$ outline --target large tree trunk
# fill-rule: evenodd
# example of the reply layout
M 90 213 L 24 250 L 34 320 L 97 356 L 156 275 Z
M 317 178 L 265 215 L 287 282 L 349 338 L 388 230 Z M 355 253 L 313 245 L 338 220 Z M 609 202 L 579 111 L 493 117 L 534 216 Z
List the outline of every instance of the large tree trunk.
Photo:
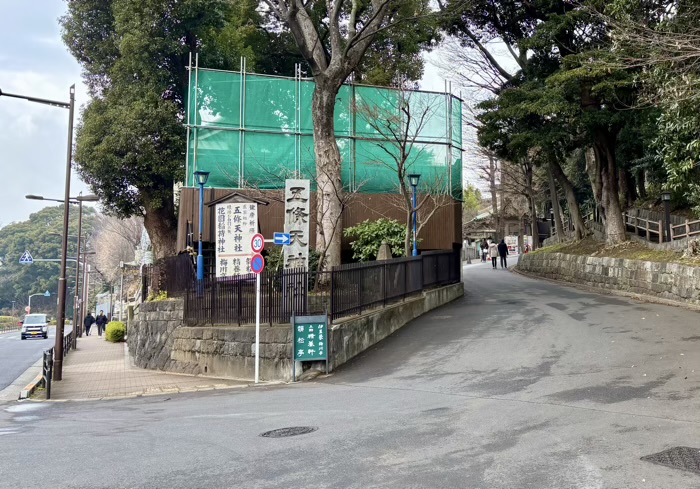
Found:
M 638 193 L 641 199 L 647 199 L 646 184 L 645 178 L 646 178 L 645 172 L 642 168 L 642 170 L 638 170 L 637 175 Z
M 316 85 L 312 100 L 312 111 L 314 131 L 314 144 L 317 174 L 317 249 L 323 253 L 321 259 L 323 264 L 320 269 L 329 270 L 334 266 L 341 264 L 342 212 L 342 196 L 343 190 L 341 178 L 341 159 L 334 131 L 334 109 L 336 96 L 341 83 L 334 83 L 320 76 L 316 78 Z
M 537 210 L 534 192 L 532 193 L 529 199 L 532 226 L 531 230 L 533 241 L 533 250 L 539 248 L 539 231 L 537 219 Z
M 634 202 L 637 198 L 636 185 L 634 179 L 634 175 L 626 169 L 622 168 L 619 171 L 619 176 L 620 190 L 622 194 L 624 203 L 627 209 L 628 208 L 633 206 Z
M 599 168 L 600 163 L 596 156 L 595 150 L 592 148 L 588 148 L 585 153 L 586 165 L 586 170 L 590 179 L 593 192 L 594 199 L 596 203 L 597 213 L 604 224 L 606 220 L 605 215 L 605 210 L 602 204 L 603 200 L 602 196 L 603 194 L 601 177 Z
M 614 144 L 611 140 L 612 136 L 608 134 L 598 135 L 594 148 L 596 164 L 597 176 L 601 183 L 602 191 L 601 204 L 605 212 L 606 243 L 610 244 L 617 244 L 626 241 L 627 237 L 619 199 L 618 176 L 616 165 Z
M 412 220 L 413 213 L 411 210 L 407 210 L 406 215 L 406 232 L 404 246 L 404 256 L 408 257 L 412 255 L 412 231 L 413 233 Z
M 146 198 L 144 198 L 144 225 L 151 241 L 154 257 L 158 259 L 177 254 L 177 220 L 172 195 L 169 197 L 163 197 L 162 202 L 159 198 L 159 205 L 155 205 Z
M 551 160 L 547 166 L 547 170 L 552 208 L 554 212 L 555 227 L 558 240 L 562 240 L 566 237 L 564 230 L 560 211 L 558 195 L 557 194 L 555 182 L 553 174 L 552 165 Z
M 500 215 L 498 207 L 498 200 L 496 184 L 496 161 L 493 156 L 489 155 L 489 181 L 491 197 L 492 215 L 493 224 L 497 234 L 499 233 L 501 225 Z M 498 236 L 494 236 L 493 239 L 498 239 Z
M 601 127 L 594 131 L 594 141 L 593 148 L 595 157 L 591 158 L 587 155 L 587 170 L 589 174 L 598 206 L 603 211 L 606 234 L 606 243 L 611 244 L 617 244 L 625 241 L 627 237 L 619 199 L 618 174 L 615 152 L 617 132 L 608 126 Z M 590 85 L 583 84 L 581 88 L 581 108 L 586 112 L 596 112 L 601 110 L 602 104 L 592 93 Z
M 576 196 L 574 188 L 557 161 L 553 161 L 551 166 L 554 176 L 563 188 L 567 201 L 574 227 L 574 236 L 576 240 L 581 240 L 587 234 L 585 224 L 582 218 L 579 205 L 576 199 Z

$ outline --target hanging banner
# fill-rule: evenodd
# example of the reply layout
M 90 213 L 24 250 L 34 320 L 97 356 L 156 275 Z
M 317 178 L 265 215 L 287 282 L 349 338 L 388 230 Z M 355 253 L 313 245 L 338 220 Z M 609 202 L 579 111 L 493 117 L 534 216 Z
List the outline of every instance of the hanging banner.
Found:
M 252 244 L 252 238 L 258 233 L 258 222 L 257 203 L 222 203 L 216 205 L 215 213 L 216 233 L 216 277 L 227 277 L 252 273 L 251 264 L 251 259 L 253 255 Z
M 289 244 L 283 246 L 284 254 L 284 269 L 301 268 L 308 269 L 309 243 L 310 197 L 310 181 L 306 179 L 287 179 L 285 186 L 285 219 L 284 232 L 289 235 Z

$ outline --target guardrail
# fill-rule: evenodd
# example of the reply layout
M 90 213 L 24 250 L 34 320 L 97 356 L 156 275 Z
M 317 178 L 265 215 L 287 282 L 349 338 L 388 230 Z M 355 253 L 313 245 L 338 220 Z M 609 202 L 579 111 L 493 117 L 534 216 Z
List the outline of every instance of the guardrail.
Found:
M 2 333 L 20 330 L 21 326 L 17 324 L 0 324 L 0 333 Z
M 46 398 L 47 400 L 51 399 L 51 392 L 54 358 L 54 347 L 53 347 L 43 351 L 42 374 L 42 385 L 46 391 Z M 63 356 L 64 358 L 72 347 L 73 341 L 73 336 L 77 332 L 73 329 L 68 333 L 64 334 L 63 341 Z

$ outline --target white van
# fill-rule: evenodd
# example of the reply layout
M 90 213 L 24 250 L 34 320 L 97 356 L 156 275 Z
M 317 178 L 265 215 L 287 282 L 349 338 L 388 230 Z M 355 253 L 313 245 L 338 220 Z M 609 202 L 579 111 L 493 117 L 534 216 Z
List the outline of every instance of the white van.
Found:
M 24 340 L 29 337 L 36 337 L 40 336 L 47 340 L 48 336 L 48 318 L 46 314 L 27 314 L 24 319 L 21 330 L 21 339 Z

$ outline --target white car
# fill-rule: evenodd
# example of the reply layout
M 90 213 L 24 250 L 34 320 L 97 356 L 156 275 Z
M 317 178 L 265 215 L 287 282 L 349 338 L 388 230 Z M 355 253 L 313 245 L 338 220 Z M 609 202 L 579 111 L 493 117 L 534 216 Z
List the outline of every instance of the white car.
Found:
M 46 314 L 27 314 L 24 319 L 21 329 L 21 339 L 24 340 L 29 337 L 43 337 L 44 339 L 48 338 L 48 318 Z

